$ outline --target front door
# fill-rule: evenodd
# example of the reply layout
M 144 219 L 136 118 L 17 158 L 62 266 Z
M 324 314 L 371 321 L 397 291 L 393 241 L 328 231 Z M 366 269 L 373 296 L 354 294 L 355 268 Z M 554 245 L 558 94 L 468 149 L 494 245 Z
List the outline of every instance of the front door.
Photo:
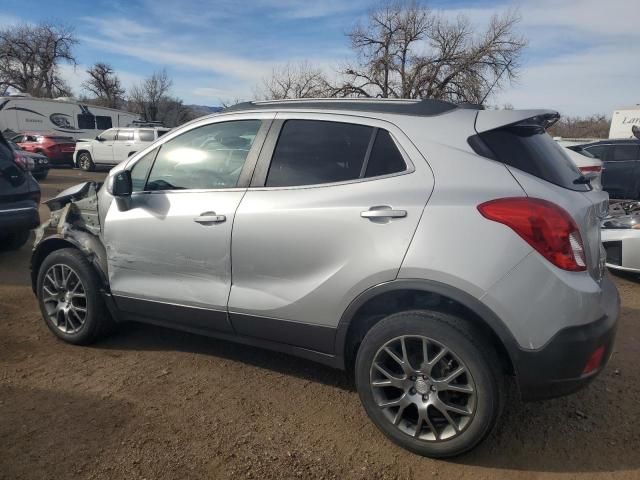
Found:
M 126 160 L 130 156 L 129 154 L 133 152 L 134 135 L 134 131 L 122 129 L 118 131 L 115 142 L 113 144 L 113 163 L 116 164 Z
M 98 136 L 92 147 L 92 155 L 94 162 L 98 163 L 113 164 L 113 146 L 116 138 L 117 130 L 115 129 L 111 129 L 103 132 Z
M 230 331 L 226 311 L 231 279 L 231 262 L 230 255 L 231 231 L 236 210 L 244 194 L 268 126 L 266 121 L 251 119 L 200 124 L 171 136 L 157 148 L 134 161 L 131 168 L 134 191 L 127 209 L 113 201 L 106 216 L 104 233 L 107 250 L 110 286 L 119 308 L 131 317 L 165 323 L 177 323 L 185 327 Z
M 385 122 L 345 116 L 341 121 L 331 121 L 321 114 L 279 114 L 276 118 L 284 121 L 271 154 L 267 150 L 277 132 L 271 132 L 263 150 L 252 185 L 242 201 L 235 218 L 232 249 L 233 267 L 233 283 L 229 300 L 229 314 L 234 327 L 239 334 L 278 341 L 321 352 L 332 353 L 335 329 L 342 314 L 355 297 L 372 286 L 395 279 L 433 186 L 433 176 L 425 161 L 398 128 Z

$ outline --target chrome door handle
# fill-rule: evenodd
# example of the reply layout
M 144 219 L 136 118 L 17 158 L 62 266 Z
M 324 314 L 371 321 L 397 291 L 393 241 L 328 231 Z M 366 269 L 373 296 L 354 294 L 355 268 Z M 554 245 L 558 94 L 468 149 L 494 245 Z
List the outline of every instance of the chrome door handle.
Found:
M 226 215 L 218 215 L 214 212 L 203 212 L 199 217 L 195 217 L 193 220 L 198 223 L 202 224 L 209 223 L 220 223 L 226 221 Z
M 372 219 L 381 218 L 401 218 L 407 216 L 407 210 L 394 210 L 389 207 L 373 207 L 366 211 L 361 212 L 361 217 L 366 218 L 374 218 Z

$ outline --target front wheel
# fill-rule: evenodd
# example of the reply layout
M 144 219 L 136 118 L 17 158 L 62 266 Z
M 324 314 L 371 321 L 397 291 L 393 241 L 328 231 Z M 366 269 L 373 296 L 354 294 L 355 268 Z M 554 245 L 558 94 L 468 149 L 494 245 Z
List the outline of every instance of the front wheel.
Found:
M 79 168 L 85 171 L 94 171 L 95 169 L 95 165 L 90 154 L 87 152 L 82 152 L 78 157 L 78 164 Z
M 380 321 L 369 330 L 361 343 L 356 360 L 356 383 L 360 398 L 370 418 L 385 435 L 404 448 L 424 456 L 439 458 L 456 456 L 473 448 L 491 432 L 499 417 L 504 399 L 503 374 L 495 352 L 478 339 L 479 335 L 461 319 L 445 313 L 428 311 L 413 311 L 394 314 Z

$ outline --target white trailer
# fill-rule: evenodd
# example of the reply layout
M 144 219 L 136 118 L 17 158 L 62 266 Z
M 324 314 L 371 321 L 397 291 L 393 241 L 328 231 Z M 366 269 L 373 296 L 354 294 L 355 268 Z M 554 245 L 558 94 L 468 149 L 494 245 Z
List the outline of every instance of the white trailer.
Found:
M 632 132 L 632 128 L 635 124 L 640 127 L 640 105 L 629 107 L 621 108 L 614 111 L 612 115 L 609 137 L 611 139 L 624 139 L 635 138 Z
M 76 139 L 83 138 L 94 138 L 103 131 L 115 127 L 125 127 L 140 119 L 138 115 L 128 112 L 115 109 L 84 104 L 75 100 L 66 98 L 56 99 L 46 99 L 31 97 L 27 95 L 13 95 L 0 98 L 0 132 L 36 132 L 40 133 L 51 132 L 57 132 Z

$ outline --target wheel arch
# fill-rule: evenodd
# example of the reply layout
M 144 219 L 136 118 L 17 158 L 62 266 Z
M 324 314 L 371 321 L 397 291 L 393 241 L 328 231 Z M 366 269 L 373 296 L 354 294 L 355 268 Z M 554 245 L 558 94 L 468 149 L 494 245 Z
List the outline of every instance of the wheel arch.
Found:
M 341 367 L 349 369 L 353 366 L 359 343 L 366 332 L 381 319 L 392 313 L 417 309 L 429 309 L 459 313 L 491 341 L 499 356 L 505 370 L 511 374 L 516 374 L 517 356 L 518 349 L 516 340 L 502 321 L 494 312 L 476 298 L 460 289 L 440 282 L 420 279 L 405 279 L 383 283 L 368 289 L 351 302 L 342 316 L 336 332 L 335 351 Z
M 30 265 L 32 290 L 37 294 L 37 282 L 39 270 L 42 263 L 48 255 L 57 250 L 68 248 L 73 248 L 79 251 L 87 258 L 98 274 L 102 288 L 108 292 L 108 279 L 106 265 L 106 257 L 100 251 L 100 247 L 96 245 L 99 242 L 97 238 L 84 232 L 76 232 L 72 235 L 53 235 L 46 238 L 36 245 L 32 253 Z

